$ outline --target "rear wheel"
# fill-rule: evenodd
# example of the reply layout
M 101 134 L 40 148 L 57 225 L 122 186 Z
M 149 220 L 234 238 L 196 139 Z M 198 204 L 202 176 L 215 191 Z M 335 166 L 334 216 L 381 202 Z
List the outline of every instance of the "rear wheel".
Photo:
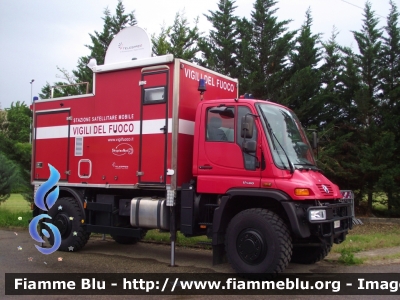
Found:
M 90 233 L 86 232 L 82 220 L 84 220 L 84 214 L 76 199 L 71 197 L 64 197 L 57 200 L 55 204 L 49 209 L 48 214 L 53 218 L 49 221 L 56 226 L 60 232 L 61 236 L 61 244 L 58 250 L 63 251 L 77 251 L 83 248 L 89 239 Z M 54 243 L 54 236 L 50 233 L 49 242 L 52 246 Z
M 250 209 L 240 212 L 232 219 L 227 228 L 225 244 L 228 260 L 237 273 L 279 273 L 283 271 L 289 263 L 292 252 L 292 245 L 290 233 L 286 225 L 278 215 L 271 211 L 257 208 L 258 209 Z
M 304 264 L 313 264 L 325 258 L 329 253 L 332 247 L 332 243 L 323 243 L 319 246 L 311 246 L 297 247 L 293 247 L 293 253 L 292 257 L 291 262 L 295 263 Z

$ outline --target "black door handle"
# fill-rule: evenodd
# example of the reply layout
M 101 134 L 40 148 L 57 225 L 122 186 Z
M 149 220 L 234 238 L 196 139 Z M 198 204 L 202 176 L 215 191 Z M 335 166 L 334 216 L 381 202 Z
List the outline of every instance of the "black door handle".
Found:
M 212 169 L 212 166 L 206 165 L 204 166 L 199 166 L 199 169 Z

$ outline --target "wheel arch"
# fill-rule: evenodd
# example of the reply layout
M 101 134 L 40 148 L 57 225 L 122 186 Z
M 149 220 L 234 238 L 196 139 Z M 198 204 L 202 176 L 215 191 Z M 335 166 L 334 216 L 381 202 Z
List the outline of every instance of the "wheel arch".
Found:
M 79 206 L 83 214 L 84 219 L 86 219 L 86 217 L 85 210 L 83 206 L 84 198 L 84 190 L 82 189 L 78 189 L 67 187 L 60 186 L 59 194 L 59 198 L 66 197 L 72 197 L 76 199 Z
M 272 211 L 282 218 L 294 236 L 304 238 L 310 236 L 310 231 L 308 226 L 300 222 L 299 212 L 291 198 L 285 193 L 279 190 L 267 189 L 230 189 L 225 195 L 221 197 L 220 206 L 214 211 L 213 226 L 213 234 L 212 245 L 218 245 L 223 244 L 225 240 L 225 234 L 227 226 L 232 218 L 241 211 L 252 208 L 264 208 Z

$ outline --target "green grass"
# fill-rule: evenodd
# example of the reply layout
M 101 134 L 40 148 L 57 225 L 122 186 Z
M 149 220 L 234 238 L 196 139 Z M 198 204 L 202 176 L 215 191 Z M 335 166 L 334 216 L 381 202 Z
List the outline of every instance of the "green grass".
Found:
M 354 254 L 363 251 L 400 246 L 400 224 L 382 224 L 376 223 L 374 224 L 367 224 L 356 226 L 350 232 L 345 241 L 340 244 L 333 244 L 332 252 L 341 254 L 338 261 L 346 265 L 353 265 L 362 264 L 365 259 L 355 257 Z M 386 256 L 381 258 L 386 259 Z
M 205 236 L 200 236 L 196 237 L 186 238 L 182 233 L 178 232 L 177 235 L 177 243 L 179 246 L 186 247 L 193 247 L 200 246 L 203 248 L 211 248 L 211 239 L 209 239 Z M 170 233 L 168 232 L 161 232 L 158 230 L 149 230 L 143 240 L 153 242 L 170 243 Z
M 12 194 L 11 197 L 4 202 L 0 204 L 0 227 L 15 227 L 28 228 L 28 220 L 32 219 L 32 213 L 30 207 L 30 203 L 23 199 L 22 195 L 16 194 Z
M 0 227 L 7 227 L 5 228 L 13 227 L 28 228 L 28 220 L 32 219 L 32 213 L 30 212 L 11 212 L 6 210 L 0 209 Z
M 30 203 L 23 198 L 22 195 L 18 194 L 11 194 L 10 198 L 9 198 L 4 202 L 0 204 L 0 210 L 7 210 L 13 212 L 26 212 L 31 211 L 30 207 Z
M 400 226 L 396 225 L 376 224 L 372 225 L 364 224 L 366 225 L 357 226 L 352 230 L 343 243 L 334 245 L 332 251 L 337 253 L 341 253 L 345 249 L 354 253 L 362 251 L 400 246 Z
M 345 248 L 342 248 L 340 252 L 341 255 L 338 260 L 341 263 L 347 265 L 357 265 L 362 264 L 364 260 L 360 258 L 356 258 L 353 251 L 349 249 Z

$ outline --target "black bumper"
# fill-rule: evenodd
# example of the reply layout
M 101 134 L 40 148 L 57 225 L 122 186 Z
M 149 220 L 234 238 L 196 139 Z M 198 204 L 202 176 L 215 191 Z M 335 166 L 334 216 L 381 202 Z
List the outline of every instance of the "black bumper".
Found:
M 290 222 L 294 236 L 302 239 L 314 236 L 327 240 L 328 239 L 335 243 L 341 243 L 344 239 L 350 229 L 352 229 L 352 204 L 338 201 L 325 201 L 318 204 L 317 206 L 315 201 L 304 203 L 291 201 L 289 202 L 282 203 Z M 312 210 L 326 210 L 326 218 L 323 220 L 310 220 L 309 213 Z

